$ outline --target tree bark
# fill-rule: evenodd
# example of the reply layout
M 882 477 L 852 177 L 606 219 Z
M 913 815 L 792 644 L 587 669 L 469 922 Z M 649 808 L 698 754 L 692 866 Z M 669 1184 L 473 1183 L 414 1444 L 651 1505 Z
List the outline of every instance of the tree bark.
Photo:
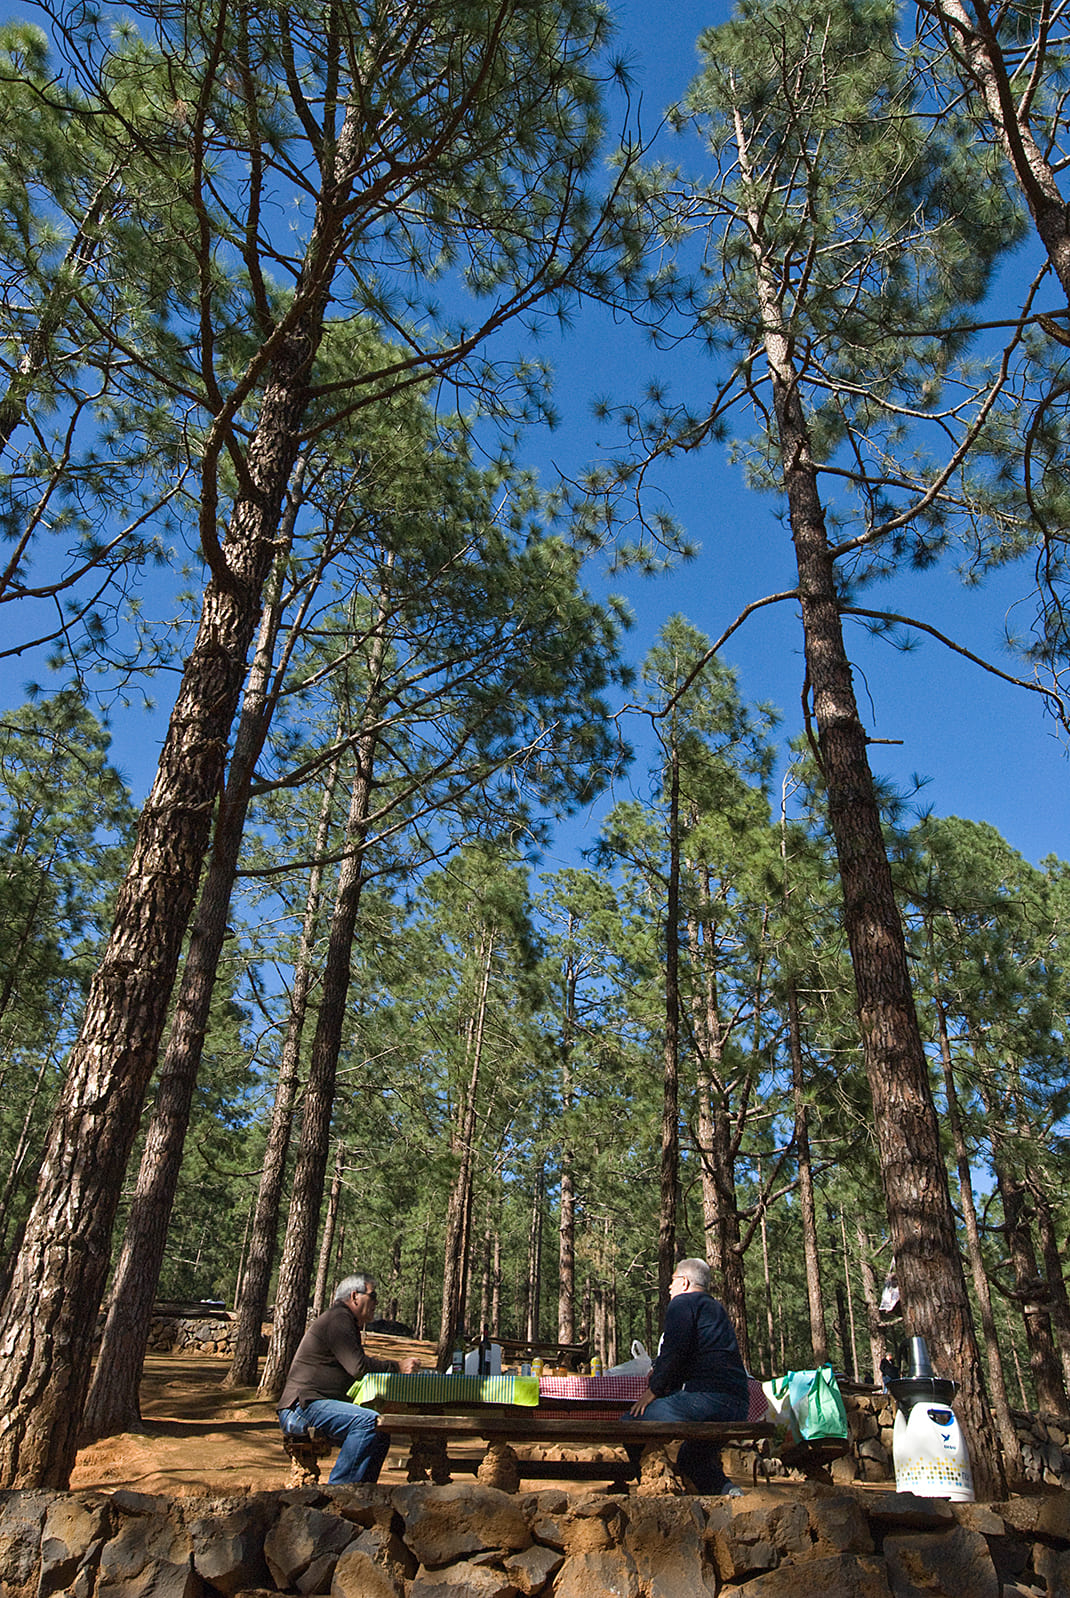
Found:
M 1070 1308 L 1056 1233 L 1055 1218 L 1049 1196 L 1034 1171 L 1027 1180 L 1035 1211 L 1052 1323 L 1055 1329 L 1063 1372 L 1064 1385 L 1070 1390 Z
M 1018 76 L 1021 40 L 1015 40 L 1015 56 L 1010 69 L 985 0 L 971 0 L 973 17 L 960 0 L 928 0 L 918 8 L 938 19 L 964 80 L 979 93 L 993 130 L 1034 219 L 1035 228 L 1066 297 L 1070 301 L 1070 221 L 1053 166 L 1035 138 L 1030 123 L 1030 106 L 1013 80 Z
M 663 1044 L 663 1076 L 658 1253 L 659 1304 L 666 1305 L 676 1262 L 677 1198 L 679 1175 L 679 901 L 680 856 L 679 841 L 679 756 L 674 729 L 669 756 L 669 867 L 664 935 L 665 961 L 665 1020 Z
M 365 728 L 355 745 L 356 767 L 345 831 L 346 855 L 340 866 L 326 954 L 317 1024 L 312 1046 L 301 1133 L 279 1276 L 271 1344 L 259 1385 L 261 1395 L 275 1397 L 281 1390 L 306 1324 L 320 1208 L 322 1203 L 339 1056 L 344 1026 L 359 905 L 364 882 L 363 849 L 371 806 L 373 773 L 378 741 L 376 726 L 386 648 L 385 629 L 387 602 L 384 594 L 372 643 L 365 713 Z
M 871 1375 L 874 1384 L 879 1385 L 881 1381 L 881 1364 L 886 1355 L 886 1341 L 880 1324 L 879 1311 L 879 1299 L 875 1274 L 871 1263 L 872 1245 L 868 1234 L 861 1224 L 856 1221 L 856 1230 L 870 1351 Z
M 326 856 L 339 767 L 337 758 L 328 769 L 316 834 L 313 865 L 310 872 L 299 947 L 294 969 L 287 1028 L 279 1069 L 272 1116 L 257 1195 L 241 1301 L 239 1305 L 231 1364 L 222 1382 L 225 1388 L 256 1385 L 260 1347 L 276 1248 L 279 1217 L 300 1069 L 301 1045 L 310 995 L 314 981 L 313 956 L 319 925 L 323 872 L 320 861 Z
M 793 979 L 788 992 L 789 1046 L 791 1060 L 795 1118 L 794 1131 L 799 1187 L 799 1201 L 808 1302 L 812 1352 L 815 1365 L 823 1365 L 828 1359 L 827 1329 L 822 1298 L 816 1210 L 808 1128 L 808 1111 L 804 1093 L 804 1076 L 797 988 Z
M 561 1147 L 559 1242 L 558 1338 L 561 1343 L 575 1342 L 575 1198 L 573 1168 L 573 1153 L 570 1142 L 566 1137 Z M 569 1127 L 572 1107 L 571 1054 L 573 1044 L 574 1010 L 577 978 L 574 963 L 570 958 L 566 971 L 562 1045 L 561 1084 L 561 1105 L 564 1124 Z
M 1023 1464 L 1017 1431 L 1011 1415 L 989 1281 L 984 1261 L 969 1158 L 954 1077 L 954 1068 L 939 975 L 933 970 L 934 1004 L 944 1083 L 946 1111 L 956 1160 L 960 1206 L 962 1210 L 968 1257 L 986 1351 L 993 1413 L 1009 1478 L 1017 1483 L 1023 1479 Z M 932 924 L 926 928 L 932 952 Z
M 119 893 L 113 927 L 89 992 L 82 1028 L 70 1055 L 66 1085 L 52 1120 L 35 1199 L 0 1320 L 0 1488 L 66 1487 L 72 1467 L 91 1368 L 93 1331 L 109 1265 L 111 1237 L 124 1174 L 153 1066 L 208 844 L 213 809 L 222 786 L 226 749 L 273 555 L 284 498 L 298 455 L 300 430 L 309 404 L 309 385 L 335 268 L 350 175 L 318 200 L 309 243 L 288 314 L 267 365 L 259 413 L 245 461 L 245 474 L 221 549 L 208 516 L 202 513 L 202 544 L 211 569 L 194 646 L 186 661 L 150 795 L 141 815 L 129 868 Z M 352 173 L 359 118 L 350 108 L 338 133 L 337 171 Z
M 247 462 L 256 497 L 239 499 L 224 548 L 230 576 L 223 584 L 214 575 L 206 588 L 197 638 L 185 666 L 153 786 L 140 820 L 132 858 L 118 897 L 113 928 L 90 989 L 83 1024 L 69 1061 L 67 1080 L 49 1130 L 37 1191 L 0 1321 L 0 1344 L 5 1356 L 0 1374 L 0 1486 L 65 1488 L 72 1468 L 91 1367 L 93 1330 L 109 1264 L 112 1229 L 124 1174 L 152 1068 L 208 842 L 213 807 L 221 786 L 225 751 L 272 555 L 285 489 L 297 457 L 297 431 L 305 411 L 307 372 L 320 335 L 320 311 L 290 338 L 274 362 Z
M 141 1428 L 140 1383 L 151 1326 L 152 1309 L 166 1248 L 167 1236 L 228 919 L 255 768 L 263 748 L 274 707 L 271 678 L 280 621 L 286 562 L 300 502 L 303 462 L 297 462 L 279 537 L 282 544 L 261 622 L 260 635 L 248 679 L 224 792 L 217 814 L 212 850 L 197 910 L 124 1239 L 113 1278 L 109 1307 L 84 1417 L 84 1431 L 97 1438 Z
M 459 1162 L 447 1206 L 444 1246 L 444 1271 L 442 1304 L 437 1353 L 439 1369 L 446 1369 L 457 1339 L 461 1332 L 465 1294 L 465 1225 L 472 1179 L 478 1090 L 482 1061 L 487 1005 L 495 942 L 494 929 L 484 922 L 481 927 L 480 962 L 480 987 L 475 1009 L 469 1020 L 467 1038 L 468 1083 L 458 1110 L 455 1149 Z
M 736 1329 L 744 1364 L 750 1361 L 745 1277 L 735 1180 L 733 1131 L 730 1095 L 724 1072 L 725 1032 L 720 1013 L 717 977 L 717 952 L 711 926 L 689 917 L 688 935 L 695 967 L 701 974 L 701 997 L 696 993 L 692 1011 L 696 1045 L 697 1140 L 702 1180 L 703 1219 L 706 1257 L 718 1281 L 718 1292 Z M 706 903 L 710 901 L 710 875 L 703 869 L 703 887 Z
M 1036 1295 L 1041 1283 L 1027 1214 L 1028 1200 L 1025 1184 L 1007 1168 L 1000 1156 L 995 1155 L 994 1166 L 1003 1206 L 1006 1240 L 1015 1277 L 1015 1297 L 1020 1305 L 1025 1328 L 1037 1406 L 1040 1411 L 1063 1417 L 1070 1412 L 1059 1358 L 1055 1348 L 1049 1312 Z
M 774 269 L 763 245 L 763 216 L 756 210 L 748 213 L 765 356 L 771 381 L 779 453 L 797 566 L 805 652 L 831 831 L 835 842 L 882 1179 L 902 1298 L 912 1333 L 926 1337 L 936 1367 L 960 1383 L 956 1410 L 966 1435 L 979 1497 L 1000 1498 L 1005 1489 L 961 1264 L 927 1063 L 914 1006 L 901 919 L 896 903 L 868 757 L 866 735 L 859 716 L 843 636 L 835 567 L 827 534 L 816 469 L 788 332 L 784 327 Z M 737 147 L 745 182 L 749 167 L 743 120 L 736 115 Z
M 323 1312 L 327 1302 L 327 1291 L 331 1265 L 331 1256 L 336 1234 L 342 1187 L 342 1177 L 345 1159 L 345 1145 L 339 1140 L 322 1236 L 313 1295 L 312 1311 L 315 1316 Z
M 528 1243 L 528 1272 L 527 1318 L 525 1336 L 530 1340 L 538 1341 L 540 1337 L 541 1311 L 542 1221 L 542 1205 L 544 1186 L 544 1169 L 541 1161 L 535 1173 L 532 1194 L 532 1204 Z

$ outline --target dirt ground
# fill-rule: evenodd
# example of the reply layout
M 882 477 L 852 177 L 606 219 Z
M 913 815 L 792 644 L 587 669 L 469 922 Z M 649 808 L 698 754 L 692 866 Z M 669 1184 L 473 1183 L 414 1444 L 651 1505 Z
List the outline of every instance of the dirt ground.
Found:
M 129 1489 L 172 1496 L 221 1496 L 282 1489 L 289 1485 L 290 1463 L 283 1452 L 274 1404 L 258 1397 L 255 1389 L 224 1389 L 222 1383 L 229 1361 L 223 1356 L 149 1354 L 146 1359 L 140 1398 L 145 1433 L 127 1433 L 89 1444 L 79 1451 L 71 1482 L 72 1491 Z M 401 1439 L 391 1449 L 379 1481 L 395 1485 L 404 1485 L 409 1440 Z M 784 1482 L 754 1484 L 737 1477 L 747 1494 L 749 1508 L 791 1491 Z M 604 1484 L 586 1484 L 565 1478 L 556 1483 L 541 1479 L 523 1485 L 533 1487 L 563 1486 L 572 1492 L 604 1490 Z M 451 1444 L 451 1452 L 482 1456 L 483 1446 L 476 1440 Z M 405 1350 L 384 1342 L 375 1352 L 392 1356 Z M 321 1465 L 321 1480 L 325 1482 L 333 1460 L 330 1456 Z
M 72 1491 L 129 1489 L 172 1496 L 231 1495 L 285 1488 L 289 1483 L 290 1463 L 283 1452 L 274 1404 L 258 1397 L 255 1389 L 224 1389 L 221 1385 L 229 1364 L 225 1357 L 149 1354 L 146 1359 L 140 1398 L 145 1433 L 126 1433 L 89 1444 L 79 1451 L 71 1482 Z M 399 1485 L 404 1483 L 409 1440 L 401 1439 L 390 1451 L 379 1481 Z M 480 1443 L 454 1444 L 453 1452 L 483 1452 Z M 333 1461 L 330 1457 L 321 1464 L 321 1479 L 325 1482 Z
M 79 1451 L 71 1482 L 72 1490 L 130 1488 L 138 1491 L 179 1496 L 223 1493 L 234 1494 L 286 1487 L 291 1465 L 283 1453 L 274 1405 L 257 1397 L 255 1389 L 226 1390 L 221 1386 L 229 1361 L 200 1355 L 148 1355 L 146 1360 L 140 1398 L 145 1433 L 125 1433 L 89 1444 Z

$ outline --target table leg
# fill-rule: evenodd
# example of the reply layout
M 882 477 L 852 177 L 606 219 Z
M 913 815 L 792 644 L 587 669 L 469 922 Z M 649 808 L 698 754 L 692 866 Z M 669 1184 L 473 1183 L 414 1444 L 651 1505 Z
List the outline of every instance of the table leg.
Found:
M 477 1482 L 510 1493 L 516 1493 L 519 1487 L 521 1472 L 516 1453 L 508 1443 L 491 1442 L 477 1471 Z
M 661 1443 L 652 1442 L 645 1445 L 641 1456 L 637 1492 L 641 1496 L 681 1495 L 687 1491 L 673 1464 L 668 1458 L 664 1447 Z
M 440 1438 L 417 1434 L 412 1438 L 406 1479 L 410 1482 L 425 1482 L 429 1479 L 437 1485 L 448 1485 L 452 1480 L 446 1442 Z

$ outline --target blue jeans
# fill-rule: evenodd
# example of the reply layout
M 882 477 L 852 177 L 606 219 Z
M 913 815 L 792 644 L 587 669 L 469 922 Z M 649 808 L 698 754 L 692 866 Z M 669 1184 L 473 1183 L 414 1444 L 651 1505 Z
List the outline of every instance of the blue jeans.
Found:
M 341 1400 L 329 1399 L 313 1399 L 279 1412 L 280 1426 L 285 1434 L 298 1434 L 313 1426 L 317 1432 L 340 1442 L 340 1451 L 329 1477 L 329 1483 L 376 1482 L 389 1447 L 389 1433 L 377 1431 L 378 1412 Z
M 680 1390 L 663 1397 L 655 1398 L 639 1418 L 640 1422 L 744 1420 L 747 1414 L 748 1396 L 709 1392 Z M 722 1466 L 720 1450 L 708 1443 L 686 1440 L 681 1444 L 677 1459 L 678 1468 L 690 1478 L 699 1494 L 720 1494 L 729 1483 Z M 629 1457 L 637 1464 L 642 1451 L 639 1445 L 628 1445 Z M 626 1411 L 622 1418 L 631 1418 Z

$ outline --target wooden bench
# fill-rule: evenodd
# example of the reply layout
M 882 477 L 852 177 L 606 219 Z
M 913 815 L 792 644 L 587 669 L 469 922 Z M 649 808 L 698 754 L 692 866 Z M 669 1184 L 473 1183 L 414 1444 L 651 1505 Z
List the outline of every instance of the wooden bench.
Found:
M 488 1409 L 463 1415 L 391 1412 L 380 1415 L 378 1426 L 391 1434 L 411 1437 L 408 1480 L 448 1483 L 453 1470 L 475 1471 L 478 1481 L 515 1493 L 521 1479 L 562 1478 L 611 1481 L 611 1490 L 625 1491 L 627 1482 L 638 1474 L 643 1491 L 686 1491 L 663 1452 L 668 1443 L 690 1439 L 707 1441 L 719 1447 L 748 1443 L 774 1435 L 776 1429 L 768 1423 L 726 1422 L 647 1422 L 570 1414 L 520 1413 L 516 1410 Z M 629 1459 L 599 1460 L 518 1459 L 515 1448 L 538 1443 L 569 1444 L 577 1448 L 640 1446 L 644 1450 L 638 1467 Z M 464 1439 L 481 1439 L 489 1445 L 481 1462 L 449 1455 L 448 1443 Z

